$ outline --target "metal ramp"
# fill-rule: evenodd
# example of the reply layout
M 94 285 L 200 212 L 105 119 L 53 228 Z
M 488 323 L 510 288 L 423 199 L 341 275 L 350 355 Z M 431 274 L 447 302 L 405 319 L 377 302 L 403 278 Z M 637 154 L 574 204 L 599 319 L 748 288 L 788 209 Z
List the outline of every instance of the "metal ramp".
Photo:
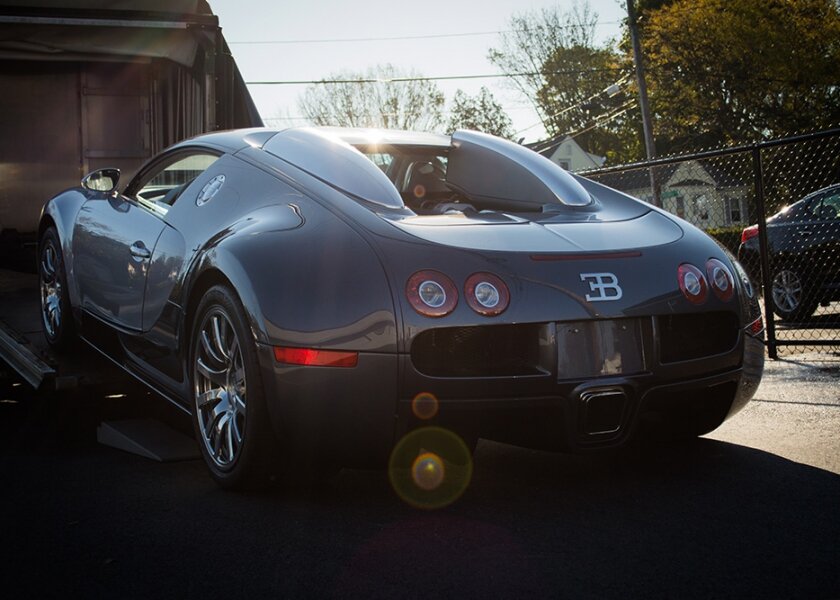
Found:
M 102 444 L 161 462 L 170 462 L 199 459 L 200 455 L 195 440 L 158 421 L 150 419 L 129 419 L 116 421 L 104 422 L 97 428 L 97 441 Z

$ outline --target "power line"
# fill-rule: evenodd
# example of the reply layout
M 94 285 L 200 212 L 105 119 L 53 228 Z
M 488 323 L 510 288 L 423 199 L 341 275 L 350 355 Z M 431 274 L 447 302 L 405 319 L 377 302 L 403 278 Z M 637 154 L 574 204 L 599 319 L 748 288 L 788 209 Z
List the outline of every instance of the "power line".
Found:
M 514 135 L 518 135 L 533 128 L 552 120 L 570 111 L 580 107 L 592 101 L 603 94 L 606 94 L 611 97 L 620 93 L 621 87 L 626 83 L 629 76 L 625 75 L 618 81 L 604 89 L 597 92 L 591 96 L 546 117 L 546 118 L 515 132 Z
M 571 70 L 544 72 L 525 72 L 513 73 L 435 76 L 427 77 L 419 76 L 384 78 L 331 79 L 311 80 L 289 80 L 283 81 L 277 80 L 245 81 L 246 85 L 301 85 L 324 84 L 342 84 L 351 83 L 355 84 L 374 83 L 393 83 L 421 81 L 465 80 L 474 79 L 505 78 L 528 76 L 565 75 L 615 71 L 621 71 L 620 67 L 610 68 Z
M 513 33 L 527 33 L 527 31 L 517 30 L 495 30 L 491 31 L 467 32 L 442 34 L 426 34 L 403 36 L 394 36 L 347 38 L 302 39 L 288 40 L 261 40 L 239 41 L 229 41 L 228 45 L 273 45 L 335 43 L 347 43 L 393 41 L 429 39 L 454 38 L 495 35 Z M 620 25 L 622 21 L 596 21 L 589 24 L 593 26 L 614 25 Z M 578 27 L 576 25 L 560 26 L 560 28 Z

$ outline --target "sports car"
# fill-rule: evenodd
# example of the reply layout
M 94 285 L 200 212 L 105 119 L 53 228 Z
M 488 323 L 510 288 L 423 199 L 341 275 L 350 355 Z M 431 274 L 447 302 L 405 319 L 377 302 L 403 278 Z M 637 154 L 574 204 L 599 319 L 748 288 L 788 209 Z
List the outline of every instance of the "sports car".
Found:
M 181 142 L 151 160 L 123 187 L 117 169 L 102 169 L 46 202 L 40 223 L 39 268 L 43 326 L 48 342 L 61 351 L 80 338 L 192 416 L 196 437 L 212 477 L 223 487 L 251 486 L 302 467 L 385 465 L 397 446 L 434 480 L 435 465 L 426 461 L 432 438 L 401 444 L 416 430 L 451 432 L 469 451 L 480 437 L 540 448 L 584 452 L 619 447 L 639 437 L 689 438 L 709 432 L 743 407 L 753 395 L 763 372 L 763 321 L 747 275 L 727 251 L 695 227 L 649 204 L 570 173 L 521 145 L 476 132 L 459 130 L 450 136 L 411 132 L 320 128 L 221 131 Z

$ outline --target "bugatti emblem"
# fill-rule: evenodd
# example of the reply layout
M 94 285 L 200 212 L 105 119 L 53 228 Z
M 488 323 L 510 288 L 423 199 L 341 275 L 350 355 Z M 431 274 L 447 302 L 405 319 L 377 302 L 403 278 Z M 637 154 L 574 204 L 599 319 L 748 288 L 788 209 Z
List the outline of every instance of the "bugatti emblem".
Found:
M 200 191 L 196 200 L 196 205 L 201 206 L 209 201 L 218 193 L 225 181 L 225 175 L 218 175 L 209 181 Z
M 590 302 L 613 301 L 621 299 L 623 294 L 616 275 L 612 273 L 601 272 L 603 273 L 580 273 L 581 281 L 588 282 L 592 294 L 587 293 L 584 298 Z

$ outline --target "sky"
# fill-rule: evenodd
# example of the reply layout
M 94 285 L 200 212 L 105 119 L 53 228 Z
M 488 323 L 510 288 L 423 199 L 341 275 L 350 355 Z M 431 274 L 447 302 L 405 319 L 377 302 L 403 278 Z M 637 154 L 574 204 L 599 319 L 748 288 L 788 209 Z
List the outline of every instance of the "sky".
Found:
M 362 72 L 381 64 L 390 63 L 403 71 L 414 71 L 424 76 L 454 76 L 499 73 L 487 59 L 489 49 L 500 44 L 498 32 L 507 29 L 512 15 L 553 6 L 568 10 L 573 1 L 553 2 L 545 0 L 425 0 L 421 3 L 378 0 L 353 1 L 339 0 L 208 0 L 217 15 L 236 62 L 246 82 L 320 80 L 342 72 Z M 513 120 L 514 130 L 528 142 L 545 137 L 538 116 L 525 98 L 513 90 L 500 78 L 435 82 L 450 102 L 458 88 L 471 95 L 476 94 L 482 85 L 487 87 Z M 267 126 L 303 126 L 298 100 L 306 85 L 249 85 L 249 90 Z M 623 0 L 589 0 L 590 7 L 598 14 L 597 38 L 606 40 L 620 36 L 620 22 L 626 15 Z M 416 39 L 361 41 L 323 41 L 395 37 Z M 429 35 L 453 37 L 416 38 Z

